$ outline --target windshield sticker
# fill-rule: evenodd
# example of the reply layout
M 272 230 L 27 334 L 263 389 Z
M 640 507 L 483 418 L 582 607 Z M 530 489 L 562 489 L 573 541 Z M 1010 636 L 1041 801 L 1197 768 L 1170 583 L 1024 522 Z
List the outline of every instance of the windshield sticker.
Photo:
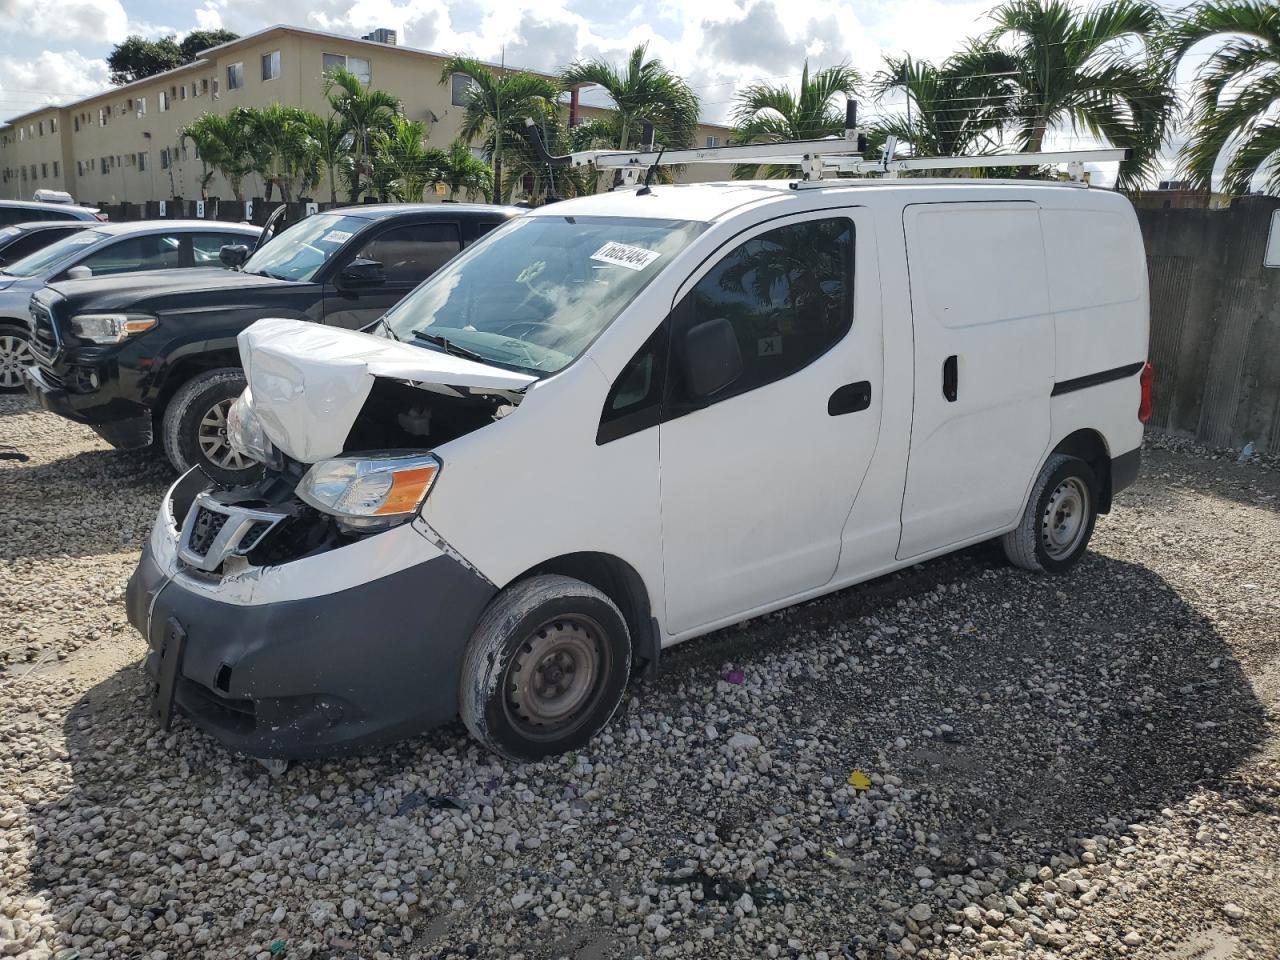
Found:
M 609 242 L 591 255 L 590 259 L 629 269 L 635 271 L 641 271 L 661 256 L 660 252 L 617 242 Z
M 327 242 L 340 244 L 346 242 L 352 237 L 352 233 L 339 230 L 331 230 L 322 237 L 320 242 Z
M 67 239 L 68 245 L 81 245 L 93 243 L 100 238 L 98 235 L 86 232 L 74 236 Z

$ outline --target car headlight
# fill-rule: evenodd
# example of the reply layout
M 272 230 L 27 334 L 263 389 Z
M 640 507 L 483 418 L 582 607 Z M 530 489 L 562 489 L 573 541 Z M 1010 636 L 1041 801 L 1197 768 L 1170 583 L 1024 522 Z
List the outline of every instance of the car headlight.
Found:
M 441 468 L 440 460 L 429 454 L 384 453 L 330 459 L 314 463 L 295 490 L 300 499 L 319 510 L 337 518 L 346 526 L 354 528 L 378 528 L 396 525 L 412 518 L 427 496 Z
M 71 328 L 77 338 L 100 344 L 109 344 L 118 343 L 129 337 L 146 331 L 156 326 L 158 320 L 153 316 L 143 314 L 114 313 L 110 314 L 80 314 L 71 319 Z
M 229 445 L 234 452 L 260 463 L 271 463 L 273 449 L 252 406 L 252 392 L 247 387 L 232 404 L 227 417 L 227 434 Z

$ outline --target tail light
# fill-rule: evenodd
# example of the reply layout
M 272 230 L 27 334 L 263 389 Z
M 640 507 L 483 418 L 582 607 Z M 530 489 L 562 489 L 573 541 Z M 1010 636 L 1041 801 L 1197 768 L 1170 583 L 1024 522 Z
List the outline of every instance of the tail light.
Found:
M 1154 373 L 1152 365 L 1147 361 L 1142 370 L 1140 376 L 1140 387 L 1141 391 L 1137 417 L 1142 424 L 1147 424 L 1152 414 L 1152 401 L 1151 392 Z

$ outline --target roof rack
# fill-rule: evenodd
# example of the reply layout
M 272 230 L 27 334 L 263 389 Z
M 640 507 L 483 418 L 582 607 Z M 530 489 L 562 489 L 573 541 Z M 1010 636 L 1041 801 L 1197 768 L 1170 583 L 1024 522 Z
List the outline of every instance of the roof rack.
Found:
M 587 150 L 556 156 L 549 154 L 533 120 L 525 120 L 544 163 L 551 168 L 590 168 L 615 171 L 614 188 L 635 184 L 643 177 L 647 185 L 654 167 L 698 163 L 792 165 L 801 167 L 802 180 L 791 184 L 794 189 L 809 184 L 833 185 L 823 177 L 831 172 L 894 177 L 901 172 L 1067 164 L 1067 178 L 1076 183 L 1087 183 L 1083 164 L 1129 160 L 1133 151 L 1122 148 L 965 156 L 895 158 L 897 137 L 888 137 L 879 159 L 866 159 L 866 132 L 857 127 L 857 102 L 848 100 L 843 137 L 715 147 L 670 150 L 653 143 L 653 124 L 644 124 L 640 150 Z

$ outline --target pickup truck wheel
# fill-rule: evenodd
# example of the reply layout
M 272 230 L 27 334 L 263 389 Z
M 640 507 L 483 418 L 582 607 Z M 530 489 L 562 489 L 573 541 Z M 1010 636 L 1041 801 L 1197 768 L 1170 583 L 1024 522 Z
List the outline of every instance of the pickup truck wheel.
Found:
M 246 383 L 242 370 L 227 368 L 201 374 L 180 388 L 172 397 L 165 411 L 163 421 L 163 441 L 166 454 L 172 465 L 181 473 L 194 465 L 216 482 L 228 486 L 251 482 L 262 473 L 261 465 L 240 455 L 231 449 L 227 432 L 227 414 L 232 403 L 245 389 Z
M 11 394 L 24 392 L 25 368 L 35 363 L 31 350 L 28 332 L 22 328 L 7 324 L 0 324 L 0 394 Z
M 631 648 L 626 622 L 615 604 L 602 591 L 568 576 L 544 574 L 520 581 L 502 591 L 481 618 L 468 645 L 460 678 L 460 715 L 474 738 L 496 753 L 515 760 L 530 761 L 583 747 L 609 721 L 622 699 L 630 672 Z
M 1003 536 L 1001 542 L 1007 557 L 1015 565 L 1032 571 L 1054 574 L 1064 573 L 1077 563 L 1087 548 L 1097 518 L 1098 486 L 1096 476 L 1088 464 L 1079 458 L 1055 454 L 1050 456 L 1036 481 L 1018 527 Z

